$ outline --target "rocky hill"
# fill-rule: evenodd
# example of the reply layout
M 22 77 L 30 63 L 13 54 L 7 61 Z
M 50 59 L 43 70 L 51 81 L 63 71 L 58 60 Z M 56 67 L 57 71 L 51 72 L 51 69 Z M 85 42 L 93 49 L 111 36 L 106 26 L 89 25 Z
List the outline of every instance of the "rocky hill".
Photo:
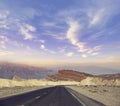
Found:
M 47 77 L 48 80 L 55 81 L 63 81 L 61 80 L 66 81 L 83 81 L 81 80 L 85 79 L 89 77 L 94 79 L 107 80 L 113 80 L 120 79 L 120 74 L 119 73 L 117 74 L 110 74 L 98 75 L 94 75 L 81 72 L 79 72 L 71 70 L 59 70 L 57 74 L 53 75 Z
M 80 83 L 80 85 L 95 85 L 95 86 L 99 85 L 102 86 L 100 85 L 109 86 L 120 86 L 120 78 L 118 79 L 113 78 L 115 79 L 109 79 L 111 78 L 107 79 L 100 77 L 87 77 L 87 78 L 82 80 Z
M 79 72 L 71 70 L 59 70 L 57 74 L 53 75 L 47 77 L 48 80 L 55 81 L 63 80 L 66 81 L 80 81 L 88 77 L 89 76 L 90 77 L 91 76 L 92 78 L 93 75 L 81 72 Z

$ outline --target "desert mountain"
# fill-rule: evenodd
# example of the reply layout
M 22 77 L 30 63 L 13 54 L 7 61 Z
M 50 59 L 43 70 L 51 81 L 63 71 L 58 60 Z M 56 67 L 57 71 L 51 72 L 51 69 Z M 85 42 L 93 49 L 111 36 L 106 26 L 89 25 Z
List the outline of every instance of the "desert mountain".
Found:
M 48 80 L 57 81 L 61 80 L 68 81 L 80 81 L 88 77 L 89 76 L 90 77 L 91 76 L 92 78 L 93 75 L 81 72 L 79 72 L 71 70 L 62 70 L 58 71 L 58 73 L 54 75 L 48 76 L 47 78 Z
M 103 66 L 95 65 L 90 65 L 76 64 L 77 65 L 73 64 L 67 64 L 69 65 L 65 65 L 59 66 L 60 65 L 52 67 L 52 69 L 59 70 L 64 70 L 62 69 L 67 70 L 75 70 L 79 72 L 83 72 L 95 75 L 106 74 L 111 74 L 112 73 L 113 74 L 120 73 L 120 68 L 116 67 L 118 68 L 113 68 L 109 67 L 105 66 L 107 67 Z
M 120 79 L 120 74 L 119 73 L 117 74 L 110 74 L 98 75 L 94 75 L 81 72 L 70 70 L 61 70 L 59 71 L 58 72 L 58 73 L 54 75 L 48 76 L 47 79 L 53 81 L 57 81 L 61 80 L 68 81 L 80 81 L 89 77 L 92 78 L 98 78 L 99 80 L 99 78 L 103 80 L 113 80 Z
M 7 63 L 0 63 L 0 78 L 11 79 L 15 76 L 19 76 L 20 78 L 27 79 L 39 79 L 47 77 L 49 75 L 55 74 L 55 71 L 44 68 L 32 66 L 19 64 Z

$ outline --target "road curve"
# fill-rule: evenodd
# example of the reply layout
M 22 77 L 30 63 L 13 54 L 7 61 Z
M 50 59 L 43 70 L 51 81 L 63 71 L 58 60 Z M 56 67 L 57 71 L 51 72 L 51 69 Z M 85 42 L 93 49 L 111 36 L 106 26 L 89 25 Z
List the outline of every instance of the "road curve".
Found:
M 75 95 L 72 94 L 74 93 L 62 86 L 55 86 L 57 87 L 52 87 L 38 90 L 23 94 L 9 97 L 8 98 L 4 98 L 0 100 L 0 106 L 92 106 L 90 105 L 85 105 L 85 104 L 80 102 L 79 98 L 76 98 Z M 95 102 L 94 100 L 92 101 L 91 99 L 91 102 Z M 105 106 L 101 104 L 101 105 L 98 106 Z M 95 104 L 99 104 L 98 102 Z M 99 105 L 95 105 L 93 106 L 97 106 Z M 88 99 L 86 102 L 89 101 Z

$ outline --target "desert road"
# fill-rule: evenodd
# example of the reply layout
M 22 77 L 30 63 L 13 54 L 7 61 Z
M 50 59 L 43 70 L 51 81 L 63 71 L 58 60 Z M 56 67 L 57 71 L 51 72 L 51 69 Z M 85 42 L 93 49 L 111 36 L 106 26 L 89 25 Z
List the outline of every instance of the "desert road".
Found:
M 13 96 L 0 99 L 0 106 L 106 106 L 104 105 L 103 104 L 82 95 L 78 93 L 77 92 L 63 86 L 55 86 L 57 87 L 52 87 L 38 90 L 27 93 L 22 94 Z

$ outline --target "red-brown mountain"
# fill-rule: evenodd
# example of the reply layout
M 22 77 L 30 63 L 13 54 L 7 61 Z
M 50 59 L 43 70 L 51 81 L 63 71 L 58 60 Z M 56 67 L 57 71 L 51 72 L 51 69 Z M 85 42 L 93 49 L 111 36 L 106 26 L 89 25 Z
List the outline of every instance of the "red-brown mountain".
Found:
M 88 77 L 95 77 L 102 78 L 108 80 L 120 79 L 120 73 L 112 74 L 95 75 L 89 74 L 82 72 L 75 71 L 71 70 L 59 70 L 57 74 L 53 75 L 47 77 L 48 80 L 55 81 L 60 81 L 58 80 L 65 81 L 80 81 Z
M 89 77 L 92 76 L 93 76 L 93 75 L 81 72 L 79 72 L 71 70 L 59 70 L 57 74 L 53 75 L 47 77 L 48 80 L 56 81 L 60 80 L 69 81 L 80 81 L 84 79 L 89 76 Z

